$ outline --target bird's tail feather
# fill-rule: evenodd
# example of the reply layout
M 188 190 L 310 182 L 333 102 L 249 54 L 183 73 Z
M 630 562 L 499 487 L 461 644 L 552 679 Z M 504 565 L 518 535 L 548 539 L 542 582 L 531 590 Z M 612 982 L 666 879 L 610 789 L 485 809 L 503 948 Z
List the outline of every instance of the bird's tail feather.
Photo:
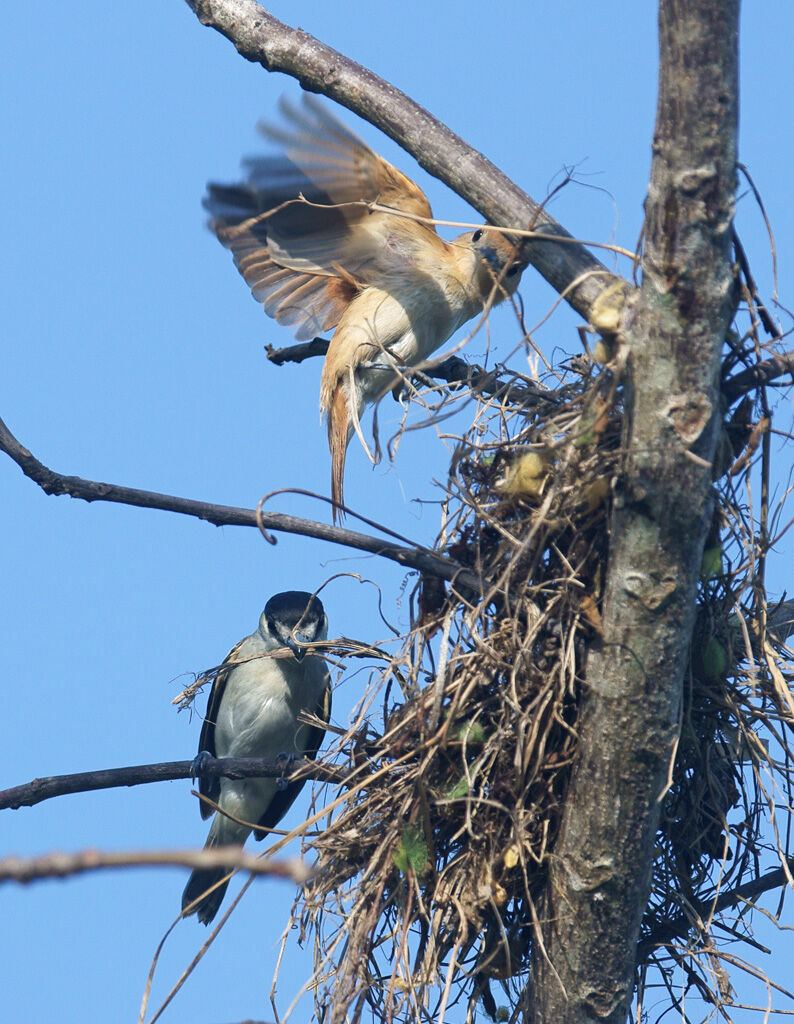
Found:
M 194 907 L 188 911 L 188 916 L 196 913 L 200 922 L 207 925 L 215 918 L 224 898 L 230 879 L 231 868 L 219 867 L 215 868 L 195 869 L 190 875 L 182 897 L 182 907 L 183 911 L 191 904 L 198 901 Z M 216 813 L 204 848 L 209 849 L 227 845 L 242 845 L 250 832 L 251 828 L 238 824 L 221 813 Z
M 333 512 L 333 523 L 339 523 L 344 516 L 338 507 L 344 503 L 343 489 L 346 452 L 350 435 L 348 403 L 343 385 L 340 380 L 333 394 L 328 410 L 328 437 L 331 460 L 331 496 L 334 503 Z
M 231 872 L 222 867 L 211 869 L 196 869 L 191 874 L 182 896 L 182 907 L 183 911 L 195 901 L 200 900 L 187 914 L 197 914 L 200 922 L 207 925 L 214 919 L 224 898 L 230 879 L 228 878 L 215 888 L 211 888 L 223 880 Z

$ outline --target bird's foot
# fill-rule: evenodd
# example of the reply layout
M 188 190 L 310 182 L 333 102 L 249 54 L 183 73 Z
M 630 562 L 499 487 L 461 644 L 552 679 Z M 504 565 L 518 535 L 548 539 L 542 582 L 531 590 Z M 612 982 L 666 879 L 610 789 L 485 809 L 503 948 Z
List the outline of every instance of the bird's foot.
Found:
M 191 765 L 191 779 L 192 781 L 203 776 L 206 770 L 208 763 L 213 759 L 213 755 L 208 750 L 200 750 L 194 759 Z
M 392 389 L 392 397 L 400 406 L 405 407 L 410 399 L 411 391 L 409 384 L 405 379 L 401 378 L 397 382 Z
M 407 366 L 398 368 L 402 374 L 395 384 L 392 389 L 392 396 L 401 406 L 406 407 L 416 390 L 418 385 L 429 389 L 437 386 L 437 382 L 426 374 L 411 367 Z
M 276 758 L 282 773 L 276 781 L 277 788 L 282 791 L 288 787 L 289 783 L 285 776 L 292 771 L 294 764 L 302 759 L 296 753 L 288 754 L 282 751 Z

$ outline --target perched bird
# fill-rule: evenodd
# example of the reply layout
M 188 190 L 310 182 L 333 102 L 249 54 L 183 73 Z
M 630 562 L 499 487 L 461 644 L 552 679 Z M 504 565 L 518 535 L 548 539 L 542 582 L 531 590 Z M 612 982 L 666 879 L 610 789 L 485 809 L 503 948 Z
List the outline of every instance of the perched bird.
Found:
M 198 763 L 204 752 L 215 757 L 248 757 L 277 758 L 281 755 L 315 757 L 326 730 L 298 722 L 299 712 L 308 711 L 327 723 L 331 707 L 330 675 L 322 659 L 307 654 L 304 645 L 327 638 L 327 619 L 321 601 L 307 592 L 289 591 L 271 596 L 260 618 L 257 630 L 233 647 L 217 675 L 211 691 L 199 743 Z M 202 801 L 199 807 L 203 819 L 215 814 L 204 848 L 243 843 L 253 829 L 256 840 L 262 840 L 290 808 L 305 781 L 287 783 L 273 778 L 230 779 L 200 778 L 199 791 L 238 821 L 216 811 Z M 228 879 L 204 897 L 204 893 L 229 873 L 223 868 L 193 870 L 182 896 L 183 910 L 202 896 L 202 900 L 187 913 L 197 913 L 201 922 L 208 925 L 216 915 L 226 891 Z M 282 647 L 290 648 L 292 657 L 275 659 L 266 655 Z
M 488 227 L 466 232 L 447 243 L 432 226 L 409 217 L 432 218 L 432 212 L 425 194 L 411 179 L 378 155 L 310 95 L 299 108 L 282 99 L 281 110 L 290 127 L 259 126 L 262 134 L 282 147 L 282 155 L 245 160 L 246 182 L 231 186 L 210 184 L 204 204 L 212 216 L 210 225 L 221 242 L 232 251 L 236 265 L 267 314 L 292 329 L 300 341 L 335 328 L 325 360 L 320 385 L 320 409 L 326 415 L 332 466 L 331 499 L 341 505 L 346 449 L 354 430 L 368 451 L 358 420 L 367 404 L 378 401 L 400 378 L 400 368 L 417 366 L 450 337 L 458 327 L 482 311 L 487 302 L 497 303 L 516 290 L 525 263 L 516 257 L 516 246 L 502 233 Z

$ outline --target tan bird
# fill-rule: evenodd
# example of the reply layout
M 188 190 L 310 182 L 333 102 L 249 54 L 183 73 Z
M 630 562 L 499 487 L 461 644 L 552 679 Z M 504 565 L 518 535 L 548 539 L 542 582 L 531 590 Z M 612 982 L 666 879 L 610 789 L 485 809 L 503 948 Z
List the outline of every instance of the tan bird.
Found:
M 334 328 L 321 376 L 320 407 L 327 419 L 332 468 L 331 492 L 335 520 L 342 501 L 346 447 L 355 431 L 367 449 L 358 421 L 366 405 L 377 401 L 400 380 L 400 371 L 423 362 L 463 324 L 482 311 L 488 300 L 495 304 L 515 291 L 525 264 L 516 257 L 516 246 L 501 233 L 487 228 L 468 231 L 447 243 L 432 226 L 381 208 L 430 219 L 433 213 L 423 191 L 399 170 L 379 156 L 309 94 L 299 108 L 282 99 L 281 110 L 290 128 L 259 125 L 261 133 L 281 146 L 284 154 L 245 160 L 246 182 L 235 186 L 210 184 L 204 203 L 212 215 L 211 226 L 221 242 L 232 251 L 236 265 L 267 314 L 292 329 L 298 341 L 310 339 Z

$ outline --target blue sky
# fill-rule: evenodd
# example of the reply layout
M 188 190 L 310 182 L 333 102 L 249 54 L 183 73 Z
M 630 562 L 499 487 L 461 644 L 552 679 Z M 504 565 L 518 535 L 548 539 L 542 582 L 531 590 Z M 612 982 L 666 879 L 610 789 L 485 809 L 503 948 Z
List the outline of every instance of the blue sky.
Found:
M 179 2 L 60 5 L 29 0 L 5 9 L 0 44 L 0 205 L 5 237 L 0 293 L 4 356 L 0 384 L 0 416 L 41 461 L 62 472 L 250 508 L 266 491 L 289 486 L 327 492 L 327 451 L 317 409 L 319 362 L 276 369 L 264 359 L 264 344 L 289 344 L 290 334 L 265 317 L 204 222 L 201 200 L 207 180 L 235 181 L 241 157 L 264 149 L 252 129 L 296 83 L 249 64 Z M 0 460 L 4 758 L 0 787 L 51 774 L 193 757 L 200 725 L 169 705 L 190 674 L 217 663 L 236 640 L 253 629 L 268 595 L 285 588 L 313 589 L 336 571 L 378 580 L 389 617 L 406 626 L 403 573 L 374 559 L 287 535 L 273 549 L 251 530 L 215 527 L 165 513 L 46 497 L 9 462 Z M 476 3 L 374 2 L 345 18 L 338 4 L 298 1 L 273 4 L 272 11 L 368 66 L 419 100 L 540 200 L 570 166 L 580 181 L 555 199 L 552 212 L 576 236 L 634 247 L 639 233 L 649 168 L 656 85 L 655 5 L 649 2 Z M 158 868 L 0 889 L 0 961 L 10 969 L 3 985 L 4 1017 L 17 1022 L 72 1021 L 134 1021 L 155 945 L 178 911 L 185 872 Z M 207 832 L 185 781 L 54 800 L 0 817 L 0 853 L 199 846 Z M 776 3 L 745 4 L 741 152 L 763 195 L 777 237 L 781 299 L 794 296 L 791 125 L 793 7 Z M 216 1022 L 271 1017 L 268 996 L 278 940 L 293 894 L 287 885 L 266 881 L 255 885 L 163 1020 Z M 353 442 L 346 484 L 350 505 L 421 542 L 433 539 L 438 523 L 434 486 L 445 474 L 449 452 L 432 430 L 404 437 L 395 463 L 372 468 Z M 323 593 L 333 633 L 369 639 L 384 636 L 371 587 L 343 577 Z M 341 112 L 348 125 L 425 187 L 437 217 L 472 220 L 471 210 L 374 129 Z M 194 919 L 180 925 L 165 947 L 149 1004 L 154 1010 L 206 935 Z M 769 250 L 756 206 L 743 195 L 737 222 L 763 295 L 772 293 Z M 561 308 L 535 337 L 551 360 L 577 351 L 576 316 Z M 531 269 L 520 286 L 530 324 L 540 320 L 556 296 Z M 306 951 L 293 954 L 279 981 L 284 1006 L 311 968 Z M 790 585 L 791 541 L 788 537 L 769 568 L 774 593 Z M 342 723 L 361 688 L 360 673 L 337 688 L 335 716 Z M 516 342 L 509 316 L 493 316 L 492 358 Z M 325 508 L 304 499 L 280 498 L 272 507 L 325 520 Z M 777 949 L 767 969 L 784 977 L 792 940 L 766 935 Z M 397 407 L 381 411 L 381 433 L 396 423 Z M 475 339 L 468 355 L 484 359 L 483 343 Z M 777 424 L 790 429 L 790 403 Z

